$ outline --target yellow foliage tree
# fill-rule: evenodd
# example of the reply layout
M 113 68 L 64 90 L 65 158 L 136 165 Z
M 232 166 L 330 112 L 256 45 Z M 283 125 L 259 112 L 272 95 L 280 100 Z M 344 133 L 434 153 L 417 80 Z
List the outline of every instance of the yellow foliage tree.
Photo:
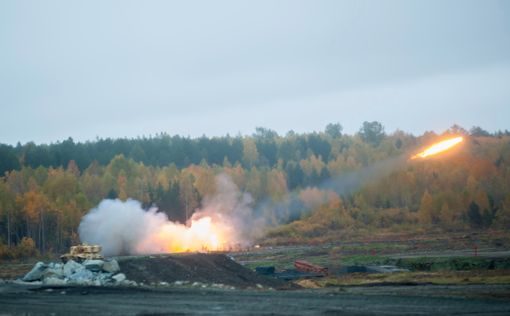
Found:
M 245 138 L 243 142 L 243 162 L 249 167 L 254 166 L 258 160 L 259 158 L 259 154 L 255 143 L 253 139 L 251 138 Z
M 422 197 L 419 210 L 419 219 L 422 224 L 426 225 L 430 225 L 434 223 L 435 219 L 434 213 L 435 213 L 434 205 L 432 196 L 430 195 L 428 191 L 425 191 Z

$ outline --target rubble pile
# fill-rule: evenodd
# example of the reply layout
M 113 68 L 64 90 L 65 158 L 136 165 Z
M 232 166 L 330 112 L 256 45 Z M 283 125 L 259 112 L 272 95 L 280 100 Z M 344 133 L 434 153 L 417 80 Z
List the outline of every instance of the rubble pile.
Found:
M 295 286 L 284 281 L 260 275 L 236 262 L 232 258 L 222 254 L 210 254 L 192 253 L 190 254 L 172 254 L 118 257 L 114 259 L 90 259 L 82 261 L 69 259 L 66 263 L 47 263 L 39 262 L 20 280 L 16 280 L 15 282 L 46 286 L 128 286 L 161 288 L 172 287 L 233 289 L 287 289 Z
M 136 282 L 127 280 L 126 276 L 120 272 L 120 268 L 118 262 L 114 259 L 109 260 L 85 260 L 82 264 L 70 259 L 65 264 L 61 263 L 52 263 L 46 264 L 42 262 L 38 262 L 31 271 L 26 274 L 21 280 L 25 282 L 40 282 L 44 285 L 91 285 L 95 286 L 114 285 L 137 285 Z

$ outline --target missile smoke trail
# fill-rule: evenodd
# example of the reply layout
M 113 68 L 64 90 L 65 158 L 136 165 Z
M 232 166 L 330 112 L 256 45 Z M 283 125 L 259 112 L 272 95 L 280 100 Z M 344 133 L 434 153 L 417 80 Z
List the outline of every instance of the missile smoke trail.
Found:
M 83 217 L 78 229 L 80 238 L 84 242 L 102 245 L 104 255 L 163 253 L 169 252 L 223 250 L 235 246 L 248 246 L 271 225 L 280 224 L 291 218 L 298 218 L 305 213 L 312 211 L 312 207 L 304 205 L 300 200 L 298 191 L 291 192 L 281 202 L 263 201 L 255 209 L 251 208 L 252 200 L 249 194 L 240 192 L 228 176 L 221 174 L 216 177 L 217 194 L 203 198 L 203 207 L 195 211 L 187 225 L 170 221 L 164 213 L 158 211 L 156 207 L 144 211 L 140 202 L 129 199 L 125 202 L 118 200 L 105 200 Z M 316 188 L 330 190 L 342 195 L 353 193 L 372 181 L 376 181 L 392 173 L 405 163 L 407 156 L 399 156 L 375 163 L 360 170 L 352 171 L 326 181 Z
M 329 190 L 334 192 L 341 196 L 344 196 L 356 192 L 368 184 L 380 180 L 403 167 L 408 159 L 408 155 L 406 154 L 380 161 L 367 166 L 359 170 L 354 170 L 327 180 L 317 186 L 318 189 L 325 190 Z M 262 201 L 253 213 L 259 216 L 259 220 L 269 224 L 268 219 L 264 218 L 265 210 L 269 208 L 275 210 L 279 220 L 283 221 L 287 218 L 295 219 L 311 211 L 311 209 L 302 203 L 299 197 L 300 190 L 291 192 L 280 202 L 275 202 L 268 200 Z

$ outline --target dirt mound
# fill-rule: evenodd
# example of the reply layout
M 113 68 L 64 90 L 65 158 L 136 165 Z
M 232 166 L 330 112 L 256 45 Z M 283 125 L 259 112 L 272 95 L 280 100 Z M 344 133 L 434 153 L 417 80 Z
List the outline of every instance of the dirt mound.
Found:
M 130 257 L 118 258 L 119 264 L 122 272 L 126 275 L 127 279 L 148 284 L 152 283 L 181 281 L 198 282 L 209 284 L 215 283 L 228 285 L 240 288 L 257 287 L 258 284 L 263 286 L 278 289 L 288 288 L 289 284 L 283 281 L 259 275 L 253 271 L 239 264 L 223 254 L 178 254 L 176 255 L 165 255 Z

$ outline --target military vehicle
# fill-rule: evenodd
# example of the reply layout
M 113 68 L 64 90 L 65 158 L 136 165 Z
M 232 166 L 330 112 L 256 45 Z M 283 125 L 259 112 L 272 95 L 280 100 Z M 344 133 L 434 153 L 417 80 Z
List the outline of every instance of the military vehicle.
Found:
M 81 245 L 71 246 L 70 248 L 70 252 L 62 255 L 60 258 L 64 263 L 69 260 L 73 260 L 77 262 L 81 262 L 87 260 L 105 259 L 100 253 L 102 249 L 101 246 L 97 245 L 79 244 Z

